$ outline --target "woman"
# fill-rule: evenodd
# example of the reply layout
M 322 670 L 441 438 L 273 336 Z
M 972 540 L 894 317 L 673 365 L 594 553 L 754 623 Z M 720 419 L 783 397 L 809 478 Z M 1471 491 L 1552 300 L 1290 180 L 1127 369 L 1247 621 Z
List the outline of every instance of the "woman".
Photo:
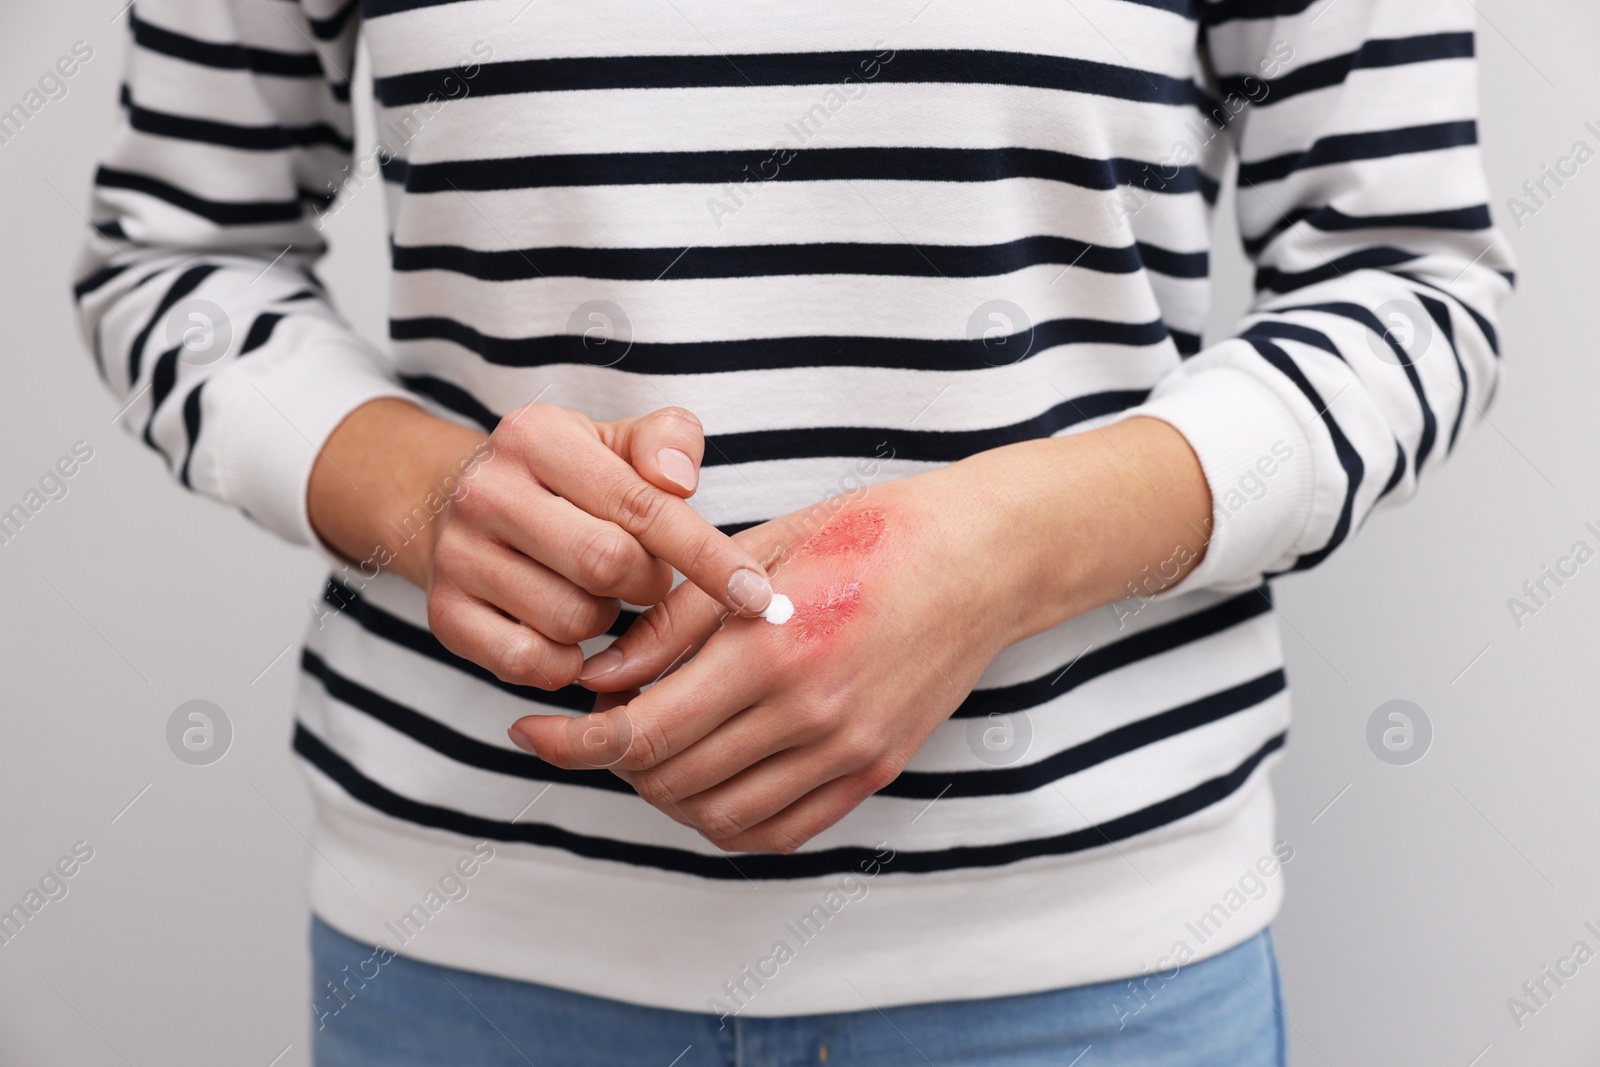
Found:
M 1285 1027 L 1269 933 L 1293 846 L 1275 833 L 1266 773 L 1284 744 L 1289 702 L 1267 579 L 1326 559 L 1380 504 L 1402 500 L 1480 416 L 1497 380 L 1495 316 L 1512 280 L 1477 158 L 1471 5 L 1390 0 L 1103 0 L 885 5 L 533 0 L 142 0 L 134 7 L 124 120 L 96 181 L 95 234 L 77 293 L 100 370 L 179 479 L 335 563 L 304 650 L 295 742 L 317 803 L 313 1014 L 317 1063 L 1282 1064 Z M 392 345 L 381 354 L 341 321 L 312 274 L 324 214 L 381 180 L 391 222 Z M 1229 336 L 1204 345 L 1210 216 L 1226 163 L 1238 155 L 1241 235 L 1257 266 L 1255 305 Z M 353 162 L 350 75 L 359 38 L 374 70 L 379 151 Z

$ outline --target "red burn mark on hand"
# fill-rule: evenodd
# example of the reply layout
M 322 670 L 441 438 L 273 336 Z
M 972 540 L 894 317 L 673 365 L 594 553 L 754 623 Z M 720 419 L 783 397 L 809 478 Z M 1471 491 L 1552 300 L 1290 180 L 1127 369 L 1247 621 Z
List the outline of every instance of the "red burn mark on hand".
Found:
M 874 547 L 882 536 L 886 522 L 886 516 L 881 510 L 868 508 L 856 511 L 837 519 L 809 538 L 800 548 L 803 553 L 814 556 L 825 557 L 864 553 Z
M 828 637 L 837 632 L 857 613 L 861 598 L 861 583 L 856 581 L 831 584 L 818 598 L 797 602 L 794 621 L 802 638 L 808 640 Z

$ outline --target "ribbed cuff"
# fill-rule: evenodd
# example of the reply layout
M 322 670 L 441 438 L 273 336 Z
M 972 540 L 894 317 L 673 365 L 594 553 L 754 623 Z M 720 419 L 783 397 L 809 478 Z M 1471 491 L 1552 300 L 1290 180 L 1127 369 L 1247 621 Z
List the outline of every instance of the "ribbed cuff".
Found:
M 1263 572 L 1286 566 L 1312 513 L 1315 489 L 1314 464 L 1310 439 L 1292 407 L 1268 385 L 1247 371 L 1228 366 L 1197 368 L 1189 365 L 1161 381 L 1145 403 L 1122 413 L 1122 418 L 1145 415 L 1169 423 L 1185 437 L 1200 461 L 1213 497 L 1213 525 L 1205 557 L 1182 581 L 1162 594 L 1163 598 L 1198 588 L 1243 589 L 1255 586 Z
M 307 494 L 310 476 L 323 444 L 346 416 L 366 402 L 385 396 L 416 398 L 386 373 L 383 357 L 374 350 L 353 340 L 319 344 L 280 360 L 246 382 L 225 413 L 218 440 L 218 466 L 223 498 L 239 507 L 262 526 L 293 543 L 311 546 L 333 561 L 338 559 L 318 539 L 309 520 Z

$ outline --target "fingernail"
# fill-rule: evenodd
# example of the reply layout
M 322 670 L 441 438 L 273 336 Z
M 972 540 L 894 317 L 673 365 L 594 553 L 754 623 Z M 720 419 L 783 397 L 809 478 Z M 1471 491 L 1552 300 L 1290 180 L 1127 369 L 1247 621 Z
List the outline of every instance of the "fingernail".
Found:
M 538 755 L 536 749 L 523 733 L 513 726 L 507 730 L 508 736 L 517 747 L 530 754 Z
M 670 447 L 660 449 L 657 454 L 658 463 L 664 476 L 687 491 L 693 492 L 697 485 L 698 476 L 694 461 L 683 451 Z
M 742 613 L 749 615 L 760 615 L 772 601 L 773 591 L 766 574 L 747 568 L 735 572 L 728 582 L 727 591 L 729 598 Z
M 613 672 L 621 666 L 625 655 L 615 647 L 608 647 L 585 661 L 577 678 L 581 681 L 588 681 Z

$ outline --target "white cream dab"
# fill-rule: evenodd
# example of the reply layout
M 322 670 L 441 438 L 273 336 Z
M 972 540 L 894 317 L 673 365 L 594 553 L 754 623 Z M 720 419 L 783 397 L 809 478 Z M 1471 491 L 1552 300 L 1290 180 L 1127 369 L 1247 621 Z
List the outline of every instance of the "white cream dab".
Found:
M 782 625 L 792 618 L 795 610 L 791 599 L 780 593 L 774 593 L 767 609 L 762 613 L 762 617 L 771 624 Z

